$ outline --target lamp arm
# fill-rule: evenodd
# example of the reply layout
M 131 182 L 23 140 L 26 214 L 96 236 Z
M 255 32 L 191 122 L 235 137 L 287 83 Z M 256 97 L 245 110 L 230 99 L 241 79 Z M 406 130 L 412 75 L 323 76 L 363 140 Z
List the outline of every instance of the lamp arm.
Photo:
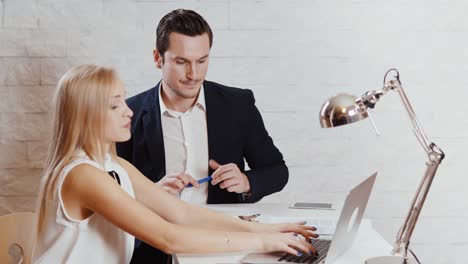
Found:
M 428 155 L 431 155 L 432 152 L 431 145 L 426 135 L 419 122 L 406 94 L 401 85 L 398 74 L 395 79 L 391 80 L 384 85 L 384 89 L 396 90 L 399 94 L 402 101 L 408 113 L 414 128 L 414 132 L 416 136 L 420 142 L 422 146 Z
M 415 134 L 427 154 L 429 159 L 426 164 L 426 171 L 418 187 L 405 220 L 397 235 L 393 251 L 394 254 L 398 254 L 406 258 L 410 240 L 419 217 L 421 211 L 438 168 L 445 156 L 444 152 L 434 143 L 430 142 L 427 137 L 419 122 L 399 79 L 399 74 L 395 78 L 384 85 L 384 89 L 397 90 L 409 115 L 413 125 Z
M 426 163 L 426 170 L 424 176 L 419 185 L 416 193 L 411 204 L 410 209 L 407 215 L 403 224 L 400 228 L 396 237 L 392 253 L 396 255 L 407 257 L 408 248 L 410 243 L 410 240 L 419 217 L 421 211 L 428 194 L 430 188 L 439 165 L 441 160 L 437 161 L 439 162 L 435 161 Z
M 421 211 L 438 168 L 445 156 L 444 152 L 434 143 L 429 141 L 422 128 L 408 99 L 402 87 L 399 78 L 398 70 L 392 69 L 387 72 L 386 76 L 390 71 L 395 70 L 397 74 L 394 79 L 387 82 L 384 81 L 384 86 L 382 91 L 374 91 L 368 92 L 356 101 L 360 106 L 366 108 L 373 108 L 381 96 L 383 96 L 388 90 L 397 90 L 409 115 L 414 128 L 413 130 L 421 145 L 427 153 L 429 159 L 426 165 L 426 170 L 423 178 L 418 187 L 405 220 L 397 235 L 392 254 L 401 256 L 407 259 L 409 243 Z

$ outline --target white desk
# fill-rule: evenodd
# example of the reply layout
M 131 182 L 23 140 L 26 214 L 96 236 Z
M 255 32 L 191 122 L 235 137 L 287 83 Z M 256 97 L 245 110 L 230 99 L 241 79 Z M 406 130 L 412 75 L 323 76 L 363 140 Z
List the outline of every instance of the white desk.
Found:
M 339 218 L 340 208 L 333 210 L 289 209 L 287 204 L 261 203 L 255 204 L 239 204 L 209 205 L 206 207 L 232 215 L 250 215 L 258 213 L 275 216 L 280 216 L 303 217 L 312 218 L 316 217 Z M 356 263 L 363 264 L 366 259 L 375 256 L 384 255 L 388 255 L 392 248 L 372 227 L 370 221 L 364 219 L 362 223 L 354 244 L 339 260 L 334 263 L 339 264 L 352 264 Z M 176 254 L 174 262 L 181 264 L 198 264 L 202 263 L 206 264 L 215 263 L 240 263 L 240 261 L 245 255 L 245 253 L 225 253 L 223 254 L 213 254 L 209 255 L 203 254 Z

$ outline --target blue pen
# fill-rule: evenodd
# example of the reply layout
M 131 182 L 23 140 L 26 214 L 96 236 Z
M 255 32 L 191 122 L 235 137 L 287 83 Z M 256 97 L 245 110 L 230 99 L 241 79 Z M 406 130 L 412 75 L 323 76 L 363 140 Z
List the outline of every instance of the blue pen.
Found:
M 213 180 L 212 179 L 212 177 L 211 176 L 207 176 L 207 177 L 201 179 L 197 181 L 199 184 L 209 181 Z M 186 187 L 188 188 L 193 187 L 193 186 L 190 182 Z

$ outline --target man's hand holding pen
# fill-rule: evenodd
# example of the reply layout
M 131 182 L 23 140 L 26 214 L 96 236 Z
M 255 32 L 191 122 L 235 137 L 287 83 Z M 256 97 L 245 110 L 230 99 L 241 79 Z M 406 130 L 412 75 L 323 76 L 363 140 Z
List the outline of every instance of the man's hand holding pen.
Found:
M 214 170 L 213 174 L 197 181 L 187 173 L 170 173 L 166 175 L 157 183 L 165 190 L 169 193 L 178 196 L 184 188 L 197 187 L 206 182 L 211 181 L 212 186 L 219 184 L 221 189 L 225 189 L 229 192 L 242 193 L 250 193 L 250 184 L 246 175 L 240 171 L 236 164 L 228 164 L 222 165 L 214 160 L 209 160 L 209 166 Z
M 220 164 L 214 160 L 210 160 L 209 163 L 210 166 L 214 171 L 212 175 L 213 180 L 210 182 L 214 185 L 219 184 L 221 189 L 225 189 L 229 192 L 242 193 L 250 193 L 250 184 L 247 176 L 243 173 L 240 170 L 236 164 L 231 163 L 223 165 Z

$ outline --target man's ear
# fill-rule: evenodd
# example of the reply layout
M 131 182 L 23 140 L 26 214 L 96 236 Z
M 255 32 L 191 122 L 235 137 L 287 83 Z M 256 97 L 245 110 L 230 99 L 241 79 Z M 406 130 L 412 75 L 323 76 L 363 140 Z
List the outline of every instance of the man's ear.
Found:
M 157 49 L 154 49 L 153 52 L 153 57 L 155 64 L 157 68 L 161 69 L 163 64 L 163 58 L 160 53 L 159 53 Z

